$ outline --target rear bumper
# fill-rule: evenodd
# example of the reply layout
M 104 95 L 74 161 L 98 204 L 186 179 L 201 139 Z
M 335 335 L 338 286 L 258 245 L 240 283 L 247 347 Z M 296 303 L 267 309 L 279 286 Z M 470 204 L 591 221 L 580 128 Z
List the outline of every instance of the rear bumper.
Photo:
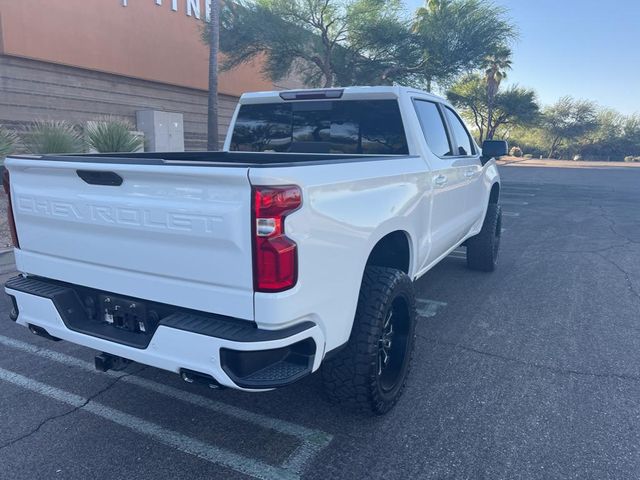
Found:
M 16 322 L 24 326 L 34 326 L 42 328 L 51 336 L 137 362 L 177 373 L 186 370 L 209 375 L 223 386 L 252 391 L 271 389 L 292 383 L 318 369 L 324 353 L 325 340 L 321 330 L 315 323 L 303 319 L 291 327 L 280 330 L 258 329 L 254 322 L 200 314 L 175 308 L 175 313 L 163 316 L 153 334 L 144 342 L 133 342 L 107 335 L 98 321 L 89 319 L 80 302 L 83 287 L 74 287 L 45 279 L 29 277 L 16 277 L 6 282 L 5 291 L 11 296 L 17 315 Z

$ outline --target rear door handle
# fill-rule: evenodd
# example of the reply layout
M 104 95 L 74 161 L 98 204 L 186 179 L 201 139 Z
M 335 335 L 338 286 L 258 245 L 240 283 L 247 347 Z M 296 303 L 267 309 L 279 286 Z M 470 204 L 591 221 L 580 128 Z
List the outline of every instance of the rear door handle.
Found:
M 442 186 L 446 184 L 447 182 L 447 177 L 444 175 L 440 175 L 442 174 L 435 176 L 434 183 L 438 186 Z

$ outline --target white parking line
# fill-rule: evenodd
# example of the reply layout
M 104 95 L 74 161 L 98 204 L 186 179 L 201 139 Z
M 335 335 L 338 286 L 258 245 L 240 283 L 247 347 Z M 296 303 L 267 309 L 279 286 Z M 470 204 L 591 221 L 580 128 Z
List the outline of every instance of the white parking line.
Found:
M 263 480 L 288 479 L 295 479 L 300 478 L 297 474 L 265 463 L 255 459 L 251 459 L 188 436 L 99 403 L 7 370 L 0 368 L 0 380 L 4 381 L 98 416 L 135 432 L 152 438 L 164 444 L 207 461 L 227 467 L 244 474 Z
M 502 191 L 507 190 L 526 190 L 539 191 L 542 189 L 538 187 L 526 186 L 514 186 L 506 184 L 504 185 L 503 185 L 501 189 Z
M 534 193 L 525 192 L 517 191 L 509 192 L 511 191 L 505 191 L 507 192 L 503 192 L 503 196 L 522 196 L 533 197 L 537 195 Z
M 225 415 L 229 416 L 295 437 L 301 440 L 302 444 L 292 453 L 282 467 L 295 473 L 300 473 L 305 464 L 317 453 L 329 445 L 332 439 L 331 435 L 319 430 L 312 429 L 283 420 L 270 417 L 243 409 L 199 395 L 137 376 L 132 376 L 120 371 L 109 371 L 105 374 L 114 377 L 124 377 L 120 380 L 175 399 Z M 93 364 L 71 356 L 0 335 L 0 344 L 12 348 L 69 366 L 75 367 L 91 373 L 97 373 Z
M 503 216 L 518 217 L 520 216 L 520 214 L 519 212 L 503 211 L 502 214 Z
M 423 298 L 416 298 L 416 302 L 417 306 L 416 310 L 420 316 L 430 318 L 428 317 L 433 317 L 438 314 L 438 310 L 447 306 L 447 303 L 429 299 Z
M 523 205 L 521 206 L 529 205 L 529 202 L 523 201 L 518 201 L 506 199 L 502 200 L 501 199 L 501 203 L 505 205 Z

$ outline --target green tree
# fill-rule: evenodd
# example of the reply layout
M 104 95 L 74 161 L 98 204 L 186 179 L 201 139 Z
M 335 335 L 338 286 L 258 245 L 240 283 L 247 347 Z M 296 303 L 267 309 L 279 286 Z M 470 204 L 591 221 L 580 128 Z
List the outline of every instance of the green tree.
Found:
M 416 42 L 422 53 L 421 62 L 419 66 L 426 90 L 431 91 L 433 84 L 445 85 L 460 74 L 482 67 L 484 59 L 496 55 L 504 50 L 506 45 L 517 36 L 516 28 L 506 15 L 506 10 L 486 0 L 428 0 L 426 5 L 417 10 L 412 30 L 417 36 Z
M 622 130 L 622 143 L 625 149 L 624 156 L 640 156 L 640 113 L 636 113 L 636 114 L 628 116 L 624 119 Z
M 331 0 L 258 0 L 254 2 L 225 3 L 222 13 L 221 49 L 226 56 L 223 69 L 227 70 L 262 55 L 266 57 L 265 72 L 272 80 L 279 80 L 294 72 L 301 74 L 306 85 L 330 87 L 354 78 L 353 67 L 366 71 L 365 77 L 375 76 L 370 67 L 372 56 L 391 52 L 394 47 L 390 44 L 384 53 L 380 38 L 371 36 L 371 30 L 381 26 L 385 36 L 402 34 L 402 25 L 397 16 L 401 7 L 397 1 L 379 0 L 349 0 L 342 2 Z
M 240 3 L 225 3 L 221 14 L 222 22 L 221 49 L 227 57 L 222 68 L 229 69 L 263 55 L 267 58 L 264 71 L 272 80 L 280 80 L 293 72 L 300 73 L 305 85 L 330 87 L 338 85 L 396 83 L 423 85 L 431 89 L 434 83 L 443 84 L 463 72 L 481 66 L 484 58 L 495 52 L 515 36 L 515 30 L 502 9 L 485 0 L 431 0 L 426 8 L 418 9 L 414 19 L 405 18 L 400 0 L 257 0 L 253 2 L 242 0 Z
M 541 125 L 547 136 L 548 140 L 548 158 L 555 158 L 558 154 L 563 142 L 576 143 L 584 136 L 597 128 L 596 106 L 593 102 L 585 100 L 576 100 L 569 96 L 564 96 L 554 104 L 548 107 L 543 110 L 542 123 Z
M 534 125 L 538 119 L 539 113 L 539 107 L 533 90 L 528 89 L 514 85 L 503 91 L 495 94 L 490 103 L 487 91 L 485 78 L 479 74 L 468 74 L 451 88 L 447 93 L 447 97 L 454 105 L 460 109 L 464 117 L 474 125 L 477 131 L 477 135 L 480 143 L 484 140 L 493 138 L 499 129 L 505 130 L 518 126 Z
M 605 108 L 597 111 L 596 116 L 596 125 L 594 129 L 573 145 L 569 145 L 568 148 L 573 153 L 579 153 L 584 159 L 591 158 L 601 160 L 610 160 L 613 158 L 623 158 L 626 151 L 622 137 L 625 119 L 623 115 L 612 109 Z
M 506 71 L 511 68 L 511 50 L 507 47 L 503 46 L 499 46 L 496 51 L 484 58 L 483 65 L 485 71 L 486 91 L 488 110 L 487 114 L 488 118 L 487 122 L 489 126 L 494 125 L 493 116 L 494 116 L 495 102 L 501 82 L 507 75 Z M 487 139 L 492 139 L 496 129 L 490 129 L 487 133 Z

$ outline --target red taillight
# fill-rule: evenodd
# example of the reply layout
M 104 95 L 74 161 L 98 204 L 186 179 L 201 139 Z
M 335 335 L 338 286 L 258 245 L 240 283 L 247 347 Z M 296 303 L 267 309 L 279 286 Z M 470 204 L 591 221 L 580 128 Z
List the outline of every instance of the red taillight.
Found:
M 11 193 L 10 188 L 10 179 L 9 172 L 5 166 L 3 173 L 3 186 L 4 190 L 8 197 L 7 218 L 11 236 L 13 245 L 17 248 L 19 248 L 19 244 L 17 235 L 15 222 L 12 209 Z
M 285 216 L 300 207 L 302 200 L 301 188 L 294 186 L 265 187 L 254 186 L 252 190 L 253 198 L 254 271 L 254 284 L 256 291 L 265 292 L 274 292 L 286 290 L 294 286 L 297 280 L 297 244 L 285 235 L 284 222 Z

